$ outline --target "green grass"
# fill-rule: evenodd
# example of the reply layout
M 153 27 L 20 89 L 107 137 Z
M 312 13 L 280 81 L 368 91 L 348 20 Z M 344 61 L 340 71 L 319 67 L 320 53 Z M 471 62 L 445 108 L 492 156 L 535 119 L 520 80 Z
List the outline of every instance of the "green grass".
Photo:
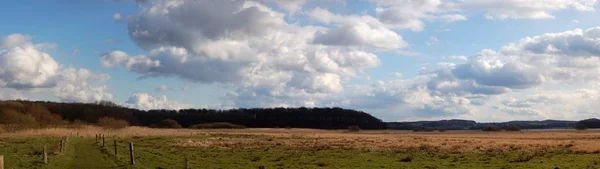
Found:
M 114 158 L 113 142 L 114 138 L 107 138 L 107 147 L 104 149 L 92 139 L 71 138 L 63 154 L 52 154 L 49 159 L 49 164 L 42 164 L 42 157 L 39 153 L 44 144 L 49 145 L 58 145 L 59 138 L 0 138 L 0 154 L 5 155 L 6 169 L 46 168 L 50 169 L 67 168 L 182 168 L 185 153 L 189 156 L 191 169 L 235 169 L 242 168 L 255 169 L 259 166 L 264 166 L 268 169 L 286 168 L 297 169 L 364 169 L 387 168 L 424 168 L 428 169 L 455 168 L 471 169 L 475 168 L 522 169 L 543 168 L 577 169 L 584 168 L 600 168 L 600 154 L 580 154 L 564 149 L 539 152 L 516 151 L 512 152 L 481 152 L 453 153 L 427 149 L 377 150 L 344 149 L 328 148 L 301 148 L 282 145 L 266 145 L 255 148 L 234 147 L 228 148 L 206 147 L 207 148 L 174 146 L 177 140 L 186 139 L 197 140 L 208 139 L 210 136 L 190 136 L 186 137 L 135 137 L 118 139 L 118 157 Z M 133 142 L 136 156 L 136 166 L 130 166 L 128 150 L 129 142 Z M 265 136 L 218 135 L 223 138 L 232 137 L 243 137 L 263 139 L 271 139 Z M 49 150 L 56 150 L 56 148 L 49 146 Z

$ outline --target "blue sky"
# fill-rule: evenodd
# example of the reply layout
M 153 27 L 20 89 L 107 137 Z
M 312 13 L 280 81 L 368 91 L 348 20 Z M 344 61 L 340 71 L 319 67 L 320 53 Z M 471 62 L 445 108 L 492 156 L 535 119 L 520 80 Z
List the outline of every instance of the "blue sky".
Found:
M 200 0 L 150 0 L 143 2 L 128 0 L 97 0 L 87 1 L 65 0 L 43 1 L 0 1 L 1 16 L 0 41 L 0 99 L 25 99 L 73 102 L 90 102 L 108 100 L 134 108 L 150 109 L 267 107 L 314 107 L 333 106 L 363 110 L 387 121 L 463 118 L 484 121 L 496 121 L 522 119 L 576 119 L 596 117 L 595 105 L 600 97 L 597 88 L 600 77 L 600 32 L 596 0 L 547 1 L 493 0 L 400 0 L 396 1 L 376 0 L 347 1 L 341 0 L 298 0 L 280 1 L 272 0 L 222 1 Z

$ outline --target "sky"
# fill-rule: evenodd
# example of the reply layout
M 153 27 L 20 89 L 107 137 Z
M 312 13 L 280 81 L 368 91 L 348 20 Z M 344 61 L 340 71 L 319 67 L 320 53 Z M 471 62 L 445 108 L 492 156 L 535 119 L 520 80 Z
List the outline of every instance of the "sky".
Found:
M 598 0 L 85 0 L 21 0 L 0 2 L 1 19 L 0 34 L 0 100 L 17 99 L 77 102 L 111 101 L 124 106 L 146 110 L 155 109 L 210 108 L 218 109 L 272 107 L 339 107 L 364 111 L 386 121 L 468 119 L 486 122 L 492 121 L 557 119 L 574 120 L 598 117 L 600 108 L 600 18 Z

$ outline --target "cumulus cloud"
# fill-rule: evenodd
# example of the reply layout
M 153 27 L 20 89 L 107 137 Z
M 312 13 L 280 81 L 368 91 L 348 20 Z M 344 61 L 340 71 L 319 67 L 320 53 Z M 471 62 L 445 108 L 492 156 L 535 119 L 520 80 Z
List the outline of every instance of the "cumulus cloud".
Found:
M 599 2 L 596 0 L 547 0 L 543 1 L 529 0 L 488 0 L 484 1 L 478 0 L 465 0 L 458 2 L 457 6 L 462 10 L 471 11 L 484 11 L 486 14 L 486 18 L 491 19 L 545 19 L 556 18 L 552 13 L 563 10 L 572 9 L 583 12 L 591 11 L 595 11 L 595 7 Z
M 125 69 L 129 71 L 143 72 L 147 72 L 152 68 L 160 66 L 160 61 L 154 61 L 147 57 L 143 55 L 134 57 L 128 55 L 124 52 L 120 51 L 113 51 L 101 56 L 101 62 L 102 66 L 109 68 L 114 67 L 118 65 L 122 65 Z
M 135 93 L 123 104 L 126 106 L 145 110 L 156 109 L 170 109 L 177 110 L 191 107 L 190 105 L 168 100 L 167 96 L 164 95 L 157 97 L 152 96 L 147 93 Z
M 117 22 L 121 22 L 122 21 L 122 17 L 120 13 L 114 13 L 113 16 L 114 21 Z
M 103 100 L 111 100 L 113 97 L 113 95 L 107 91 L 107 86 L 104 85 L 95 87 L 90 85 L 90 83 L 98 82 L 102 82 L 110 79 L 110 76 L 106 74 L 101 74 L 92 72 L 86 69 L 82 69 L 66 68 L 61 74 L 62 79 L 57 85 L 54 89 L 54 95 L 62 101 L 71 102 L 93 102 Z
M 263 0 L 261 1 L 268 2 L 272 2 L 276 3 L 279 7 L 284 9 L 288 11 L 291 14 L 293 14 L 301 10 L 304 5 L 307 1 L 308 0 Z
M 76 48 L 72 51 L 72 55 L 70 56 L 77 56 L 79 52 L 79 50 L 80 49 Z
M 597 49 L 600 42 L 599 28 L 591 28 L 585 30 L 579 29 L 524 38 L 517 43 L 508 44 L 497 51 L 486 49 L 471 57 L 457 56 L 446 57 L 446 59 L 464 59 L 466 63 L 439 63 L 437 69 L 423 69 L 418 76 L 414 78 L 383 81 L 377 81 L 370 85 L 357 85 L 347 86 L 346 91 L 353 91 L 337 98 L 326 98 L 321 101 L 333 101 L 338 105 L 342 105 L 368 111 L 395 119 L 417 117 L 423 118 L 434 117 L 438 118 L 485 117 L 480 110 L 492 111 L 498 114 L 506 114 L 516 118 L 531 119 L 545 119 L 549 118 L 568 119 L 588 118 L 593 117 L 593 113 L 588 110 L 596 110 L 595 103 L 598 99 L 598 92 L 594 90 L 556 91 L 538 91 L 531 95 L 524 95 L 519 91 L 529 90 L 549 84 L 563 86 L 567 86 L 571 84 L 588 85 L 597 83 L 600 76 L 600 54 Z M 504 98 L 506 94 L 520 96 L 495 102 L 496 98 Z
M 539 119 L 582 119 L 595 117 L 597 112 L 594 111 L 600 107 L 596 104 L 599 100 L 600 96 L 600 92 L 594 89 L 572 89 L 568 90 L 542 90 L 538 91 L 534 94 L 525 95 L 518 98 L 511 97 L 507 98 L 499 98 L 500 104 L 493 106 L 496 109 L 512 114 L 529 118 L 533 117 Z
M 167 85 L 162 85 L 158 87 L 154 90 L 162 92 L 169 90 L 168 89 Z
M 107 99 L 112 99 L 112 95 L 106 91 L 106 86 L 96 87 L 91 86 L 88 82 L 96 82 L 108 80 L 111 76 L 95 73 L 85 69 L 64 68 L 48 54 L 39 50 L 39 45 L 31 43 L 29 36 L 18 34 L 11 34 L 0 41 L 0 88 L 4 88 L 8 91 L 21 90 L 43 90 L 52 89 L 56 97 L 63 101 L 70 101 L 89 102 Z
M 398 49 L 407 46 L 407 44 L 402 38 L 402 37 L 395 32 L 385 27 L 385 25 L 375 18 L 367 15 L 361 16 L 352 15 L 348 16 L 334 14 L 325 9 L 319 8 L 315 8 L 307 14 L 314 20 L 327 24 L 337 24 L 336 28 L 327 30 L 316 37 L 313 42 L 315 43 L 328 45 L 351 46 L 371 46 L 376 48 L 391 49 Z
M 265 104 L 286 102 L 284 100 L 317 98 L 321 95 L 334 94 L 343 92 L 343 84 L 354 77 L 362 75 L 367 69 L 379 66 L 380 62 L 376 55 L 361 47 L 394 49 L 402 47 L 405 43 L 396 33 L 385 28 L 373 18 L 366 19 L 369 23 L 360 19 L 350 22 L 351 27 L 364 28 L 368 31 L 378 33 L 377 36 L 365 36 L 364 32 L 348 32 L 362 34 L 354 37 L 360 40 L 349 45 L 336 45 L 313 43 L 319 37 L 338 31 L 340 27 L 330 28 L 315 26 L 302 26 L 286 23 L 285 13 L 278 12 L 256 1 L 184 1 L 158 1 L 148 6 L 144 6 L 138 14 L 131 17 L 128 23 L 129 34 L 134 42 L 148 53 L 134 57 L 122 51 L 113 51 L 101 56 L 101 62 L 104 67 L 122 67 L 129 71 L 136 72 L 145 77 L 159 76 L 180 78 L 189 81 L 203 83 L 214 83 L 226 86 L 235 86 L 238 100 L 233 102 L 240 105 L 247 105 L 242 100 L 264 100 Z M 300 101 L 288 105 L 303 105 L 312 102 Z M 331 22 L 341 24 L 347 21 L 336 21 Z M 250 99 L 241 98 L 242 96 L 253 97 Z
M 453 4 L 448 1 L 436 0 L 399 0 L 395 1 L 383 0 L 373 0 L 377 6 L 375 11 L 378 19 L 389 27 L 401 29 L 410 29 L 414 31 L 420 31 L 424 30 L 425 25 L 424 21 L 440 21 L 449 23 L 452 22 L 467 20 L 467 17 L 462 14 L 458 13 Z
M 245 1 L 201 1 L 181 0 L 177 1 L 158 1 L 141 7 L 139 13 L 128 18 L 128 32 L 133 41 L 147 53 L 135 56 L 122 51 L 108 52 L 101 57 L 102 66 L 109 68 L 121 67 L 145 77 L 174 77 L 194 82 L 215 84 L 230 87 L 232 91 L 222 96 L 223 104 L 219 107 L 339 106 L 390 113 L 397 117 L 471 117 L 482 108 L 540 117 L 546 114 L 530 107 L 516 107 L 518 100 L 490 107 L 486 103 L 492 98 L 556 82 L 560 83 L 589 82 L 597 81 L 599 76 L 598 41 L 600 35 L 596 28 L 555 33 L 525 38 L 516 43 L 506 45 L 499 50 L 485 49 L 474 55 L 445 57 L 445 62 L 462 61 L 458 63 L 438 63 L 438 69 L 423 69 L 417 77 L 406 79 L 400 78 L 387 81 L 374 81 L 369 85 L 348 85 L 353 78 L 364 75 L 365 71 L 381 64 L 374 51 L 393 51 L 401 54 L 408 45 L 398 33 L 398 29 L 424 30 L 425 22 L 452 22 L 467 20 L 467 14 L 484 12 L 491 19 L 537 19 L 553 17 L 554 12 L 569 9 L 592 11 L 596 1 L 550 1 L 546 3 L 534 1 L 447 1 L 435 0 L 415 1 L 409 0 L 393 1 L 373 0 L 377 7 L 375 16 L 336 14 L 324 8 L 315 8 L 300 13 L 310 19 L 312 25 L 294 24 L 286 22 L 286 16 L 302 11 L 306 1 L 273 1 L 267 0 Z M 166 98 L 137 94 L 129 104 L 136 105 L 148 102 L 169 102 Z M 274 3 L 285 11 L 281 13 L 262 3 Z M 429 44 L 439 43 L 433 36 Z
M 429 46 L 434 45 L 438 43 L 439 43 L 439 39 L 437 37 L 431 36 L 427 42 L 425 43 Z
M 6 37 L 0 41 L 2 47 L 0 51 L 0 85 L 11 88 L 23 89 L 26 88 L 50 87 L 56 84 L 56 77 L 60 70 L 59 64 L 48 54 L 40 51 L 30 42 L 30 38 L 27 36 L 19 34 L 13 34 Z

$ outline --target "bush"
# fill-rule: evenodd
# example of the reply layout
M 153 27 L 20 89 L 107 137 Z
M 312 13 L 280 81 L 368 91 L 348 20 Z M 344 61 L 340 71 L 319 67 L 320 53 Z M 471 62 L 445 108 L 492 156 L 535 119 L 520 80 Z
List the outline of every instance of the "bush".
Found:
M 433 129 L 422 128 L 418 129 L 413 129 L 413 132 L 432 132 L 436 130 Z
M 484 128 L 483 127 L 482 131 L 492 131 L 490 132 L 502 131 L 502 129 L 498 127 L 494 126 L 489 126 Z
M 399 160 L 401 162 L 412 162 L 413 161 L 412 157 L 406 156 L 408 157 L 404 157 Z
M 362 129 L 358 126 L 349 126 L 348 129 L 349 132 L 358 132 Z
M 242 129 L 246 127 L 242 125 L 238 125 L 225 122 L 217 122 L 215 123 L 209 123 L 197 124 L 190 126 L 190 128 L 197 129 Z
M 30 105 L 25 108 L 25 113 L 30 115 L 34 117 L 38 124 L 41 126 L 56 125 L 63 124 L 63 121 L 61 116 L 57 114 L 52 113 L 44 106 L 40 104 L 36 103 Z
M 20 113 L 14 110 L 0 110 L 0 131 L 12 132 L 38 127 L 36 120 L 31 115 Z
M 99 119 L 98 122 L 103 128 L 108 129 L 120 129 L 125 128 L 129 126 L 129 124 L 127 121 L 120 119 L 116 119 L 112 117 L 103 117 Z
M 182 128 L 182 127 L 176 120 L 170 119 L 165 119 L 156 124 L 151 125 L 151 127 L 156 128 Z
M 577 123 L 575 127 L 575 129 L 580 130 L 586 130 L 587 128 L 587 126 L 581 123 Z
M 521 128 L 517 126 L 510 126 L 505 129 L 507 131 L 521 131 Z
M 82 128 L 86 126 L 87 124 L 87 122 L 80 120 L 75 120 L 71 122 L 68 126 L 70 128 Z
M 14 110 L 9 110 L 11 109 L 7 110 L 1 110 L 0 113 L 0 124 L 10 124 L 29 125 L 36 125 L 37 123 L 35 119 L 32 115 L 20 113 Z

